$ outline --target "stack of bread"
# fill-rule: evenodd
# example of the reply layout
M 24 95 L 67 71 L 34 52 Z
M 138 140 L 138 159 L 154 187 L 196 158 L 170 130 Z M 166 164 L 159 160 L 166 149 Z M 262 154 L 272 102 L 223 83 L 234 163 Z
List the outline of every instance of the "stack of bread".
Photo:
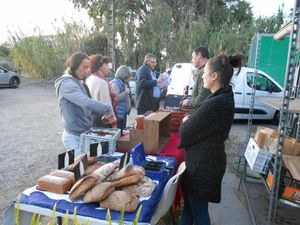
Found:
M 94 172 L 77 181 L 72 188 L 68 197 L 73 201 L 81 197 L 83 197 L 84 202 L 100 202 L 100 207 L 120 211 L 124 208 L 125 212 L 133 212 L 137 207 L 139 203 L 139 199 L 137 196 L 138 191 L 134 193 L 130 191 L 132 189 L 127 189 L 128 187 L 133 185 L 140 186 L 147 181 L 152 184 L 152 192 L 151 190 L 150 196 L 155 187 L 155 183 L 149 178 L 145 178 L 145 171 L 143 167 L 134 165 L 127 165 L 120 170 L 118 169 L 120 164 L 116 163 L 107 163 L 94 171 Z
M 50 174 L 42 177 L 38 181 L 38 188 L 42 190 L 63 194 L 70 190 L 69 195 L 70 200 L 74 201 L 82 197 L 84 202 L 96 202 L 100 203 L 100 207 L 120 211 L 124 208 L 125 212 L 131 212 L 135 211 L 139 203 L 139 196 L 146 197 L 151 195 L 155 188 L 155 182 L 145 176 L 145 170 L 143 167 L 129 164 L 119 170 L 119 163 L 117 162 L 108 163 L 98 162 L 92 157 L 88 157 L 88 163 L 89 165 L 85 171 L 85 176 L 77 181 L 75 184 L 74 180 L 74 176 L 73 172 L 60 170 L 57 170 Z M 71 165 L 67 168 L 72 171 L 75 167 Z

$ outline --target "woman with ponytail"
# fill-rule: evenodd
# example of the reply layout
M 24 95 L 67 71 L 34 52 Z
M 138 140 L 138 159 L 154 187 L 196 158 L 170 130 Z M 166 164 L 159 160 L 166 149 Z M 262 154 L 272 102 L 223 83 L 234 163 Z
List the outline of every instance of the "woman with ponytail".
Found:
M 182 183 L 184 194 L 184 209 L 181 220 L 180 225 L 211 225 L 208 209 L 208 202 L 219 203 L 221 200 L 221 187 L 222 181 L 226 168 L 226 163 L 225 142 L 228 137 L 234 116 L 234 97 L 230 83 L 235 67 L 241 68 L 242 62 L 242 55 L 227 56 L 221 53 L 220 55 L 210 59 L 205 66 L 203 76 L 204 88 L 209 89 L 212 94 L 197 108 L 192 113 L 187 120 L 182 123 L 179 132 L 181 140 L 177 148 L 185 148 L 184 159 L 186 163 L 186 170 L 183 175 Z
M 63 144 L 66 150 L 75 150 L 75 156 L 79 155 L 81 150 L 79 145 L 80 141 L 80 134 L 91 128 L 92 124 L 92 114 L 109 114 L 109 119 L 113 114 L 113 110 L 111 106 L 99 102 L 90 98 L 88 87 L 84 82 L 89 70 L 90 64 L 90 59 L 85 53 L 79 52 L 75 52 L 67 61 L 67 69 L 64 74 L 55 81 L 56 94 L 57 94 L 59 103 L 60 113 L 62 117 L 64 128 L 62 139 Z

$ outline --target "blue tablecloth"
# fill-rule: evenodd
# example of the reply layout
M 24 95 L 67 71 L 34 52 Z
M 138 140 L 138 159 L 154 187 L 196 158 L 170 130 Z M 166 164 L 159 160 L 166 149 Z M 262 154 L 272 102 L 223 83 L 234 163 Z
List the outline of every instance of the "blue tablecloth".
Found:
M 107 210 L 99 207 L 99 203 L 84 203 L 80 201 L 78 202 L 71 202 L 67 200 L 61 199 L 52 199 L 47 196 L 45 192 L 36 190 L 27 195 L 25 190 L 22 194 L 20 201 L 23 204 L 27 204 L 49 209 L 53 209 L 55 202 L 57 206 L 56 209 L 57 212 L 65 213 L 68 209 L 69 214 L 73 214 L 75 207 L 77 207 L 77 215 L 85 216 L 105 220 L 106 218 Z M 177 161 L 176 157 L 162 156 L 147 156 L 145 159 L 155 161 L 161 161 L 165 162 L 167 166 L 167 170 L 163 171 L 159 178 L 158 183 L 155 189 L 149 199 L 141 201 L 135 212 L 131 213 L 125 213 L 124 218 L 125 221 L 132 221 L 136 218 L 136 213 L 140 205 L 142 204 L 142 210 L 139 218 L 139 222 L 144 222 L 149 223 L 155 211 L 162 194 L 165 186 L 167 182 L 174 173 L 176 167 Z M 111 219 L 117 221 L 120 217 L 120 212 L 111 210 Z M 154 177 L 157 179 L 157 176 Z

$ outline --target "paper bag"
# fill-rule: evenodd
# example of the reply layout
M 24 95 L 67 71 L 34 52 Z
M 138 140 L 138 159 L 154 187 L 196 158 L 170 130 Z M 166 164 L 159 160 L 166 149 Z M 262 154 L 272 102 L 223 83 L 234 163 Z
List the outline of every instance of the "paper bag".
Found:
M 260 148 L 264 149 L 266 138 L 271 136 L 276 138 L 277 136 L 278 138 L 278 131 L 270 128 L 264 127 L 259 127 L 261 126 L 257 127 L 257 132 L 256 130 L 255 138 L 254 138 L 257 144 Z

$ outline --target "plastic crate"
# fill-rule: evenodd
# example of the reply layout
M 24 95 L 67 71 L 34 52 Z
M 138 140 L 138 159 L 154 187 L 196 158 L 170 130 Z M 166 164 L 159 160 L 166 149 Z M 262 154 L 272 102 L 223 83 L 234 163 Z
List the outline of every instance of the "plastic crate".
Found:
M 270 161 L 272 158 L 272 153 L 259 148 L 254 139 L 252 138 L 250 138 L 244 155 L 249 165 L 249 166 L 252 170 L 262 174 L 266 174 L 267 173 Z
M 172 111 L 171 114 L 171 130 L 173 133 L 177 133 L 179 128 L 186 113 L 185 111 Z
M 80 135 L 80 148 L 81 152 L 87 152 L 90 150 L 90 146 L 91 144 L 100 143 L 102 148 L 104 143 L 108 144 L 108 150 L 101 152 L 98 151 L 98 155 L 105 154 L 112 154 L 116 149 L 117 141 L 121 134 L 121 130 L 116 128 L 102 128 L 92 127 L 92 128 L 85 132 Z M 98 149 L 99 151 L 99 146 Z

